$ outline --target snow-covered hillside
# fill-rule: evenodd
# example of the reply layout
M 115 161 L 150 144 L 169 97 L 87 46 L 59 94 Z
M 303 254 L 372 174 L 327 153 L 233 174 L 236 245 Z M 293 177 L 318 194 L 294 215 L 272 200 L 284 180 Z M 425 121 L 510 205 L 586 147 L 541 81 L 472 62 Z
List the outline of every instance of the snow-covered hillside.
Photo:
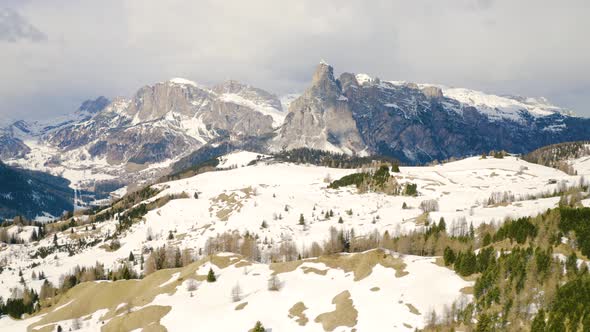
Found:
M 445 268 L 437 266 L 431 258 L 408 256 L 403 257 L 378 250 L 368 252 L 269 265 L 248 262 L 235 255 L 220 254 L 197 262 L 180 269 L 161 270 L 139 281 L 93 282 L 83 284 L 73 289 L 52 308 L 37 316 L 21 321 L 5 318 L 0 320 L 0 330 L 23 331 L 28 327 L 42 328 L 52 332 L 59 324 L 64 330 L 93 331 L 116 331 L 163 327 L 170 331 L 188 331 L 195 327 L 205 330 L 246 331 L 260 321 L 271 331 L 377 331 L 382 330 L 411 331 L 424 326 L 427 313 L 432 310 L 440 311 L 454 303 L 467 302 L 468 296 L 461 293 L 463 289 L 472 285 Z M 215 272 L 217 281 L 212 283 L 204 281 L 210 268 Z M 269 289 L 268 280 L 276 275 L 276 289 Z
M 132 281 L 156 293 L 149 301 L 131 304 L 131 309 L 119 310 L 138 294 L 115 296 L 106 306 L 78 309 L 78 302 L 68 303 L 67 298 L 59 301 L 66 308 L 59 315 L 56 309 L 44 316 L 37 316 L 23 322 L 15 322 L 7 318 L 0 320 L 0 327 L 18 329 L 38 321 L 40 325 L 59 323 L 63 328 L 72 323 L 68 317 L 92 317 L 82 323 L 90 332 L 115 316 L 143 311 L 155 305 L 168 307 L 159 322 L 170 330 L 177 330 L 179 322 L 192 322 L 194 312 L 207 313 L 200 318 L 201 326 L 220 327 L 224 330 L 247 330 L 259 319 L 275 330 L 297 330 L 296 322 L 286 314 L 299 300 L 305 303 L 304 313 L 309 320 L 302 329 L 313 331 L 323 330 L 315 319 L 323 313 L 335 310 L 332 300 L 348 302 L 345 296 L 334 298 L 348 290 L 359 319 L 353 324 L 359 332 L 393 328 L 411 330 L 424 324 L 426 312 L 448 305 L 461 296 L 460 289 L 470 285 L 449 270 L 433 264 L 435 258 L 391 255 L 391 259 L 407 265 L 402 269 L 410 274 L 403 276 L 383 263 L 374 266 L 371 274 L 359 281 L 343 265 L 311 259 L 302 263 L 284 263 L 283 268 L 289 271 L 279 275 L 284 284 L 279 293 L 266 291 L 266 284 L 274 265 L 269 265 L 273 251 L 285 243 L 292 243 L 300 253 L 328 240 L 332 228 L 339 230 L 354 230 L 357 238 L 387 231 L 392 235 L 423 229 L 427 219 L 436 222 L 443 216 L 450 233 L 483 223 L 502 223 L 505 218 L 535 215 L 557 205 L 559 197 L 548 197 L 555 191 L 578 185 L 586 169 L 581 168 L 578 176 L 571 176 L 555 169 L 529 163 L 516 157 L 492 158 L 473 157 L 440 165 L 424 167 L 400 167 L 400 173 L 390 173 L 400 184 L 412 183 L 417 185 L 418 196 L 392 196 L 376 192 L 359 194 L 354 186 L 328 190 L 328 182 L 359 171 L 279 162 L 265 156 L 243 151 L 220 157 L 219 169 L 189 178 L 153 185 L 162 192 L 143 202 L 147 204 L 170 195 L 177 198 L 147 212 L 143 218 L 121 233 L 116 247 L 105 237 L 116 232 L 119 222 L 112 219 L 92 225 L 78 226 L 35 243 L 1 246 L 0 260 L 7 268 L 0 275 L 0 296 L 8 298 L 13 287 L 21 287 L 21 277 L 28 287 L 39 289 L 44 281 L 31 278 L 42 271 L 49 281 L 59 285 L 62 274 L 75 270 L 75 266 L 93 266 L 98 260 L 108 269 L 115 269 L 133 253 L 136 257 L 146 256 L 150 248 L 174 245 L 181 249 L 190 249 L 202 263 L 181 269 L 160 271 L 141 281 Z M 260 263 L 254 263 L 212 264 L 219 277 L 217 284 L 201 282 L 191 297 L 187 288 L 190 278 L 201 280 L 210 266 L 206 261 L 207 241 L 222 234 L 256 234 L 256 243 L 261 246 Z M 82 242 L 95 243 L 80 250 L 51 252 L 43 258 L 34 255 L 43 247 L 75 245 Z M 230 299 L 231 288 L 240 284 L 243 299 L 235 303 Z M 437 201 L 438 209 L 425 213 L 419 206 L 426 201 Z M 96 287 L 121 287 L 117 282 L 110 286 L 95 283 L 81 287 L 97 293 Z M 88 293 L 70 296 L 80 302 Z M 137 263 L 133 269 L 142 272 Z

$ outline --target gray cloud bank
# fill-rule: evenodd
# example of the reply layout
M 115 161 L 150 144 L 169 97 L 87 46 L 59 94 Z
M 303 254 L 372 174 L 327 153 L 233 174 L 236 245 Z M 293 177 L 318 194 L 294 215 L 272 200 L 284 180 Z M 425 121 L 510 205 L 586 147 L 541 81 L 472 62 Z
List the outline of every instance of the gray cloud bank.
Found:
M 314 1 L 310 0 L 290 1 L 145 1 L 135 0 L 73 1 L 60 0 L 48 1 L 33 0 L 22 3 L 15 1 L 0 22 L 0 60 L 3 78 L 0 82 L 0 115 L 18 114 L 28 118 L 45 117 L 75 109 L 82 100 L 99 95 L 130 95 L 140 86 L 178 76 L 209 84 L 229 79 L 237 79 L 279 94 L 301 90 L 309 80 L 316 63 L 322 58 L 331 63 L 337 71 L 364 72 L 383 79 L 438 83 L 493 92 L 547 97 L 556 104 L 567 107 L 581 115 L 590 116 L 590 47 L 588 41 L 590 7 L 586 0 L 559 2 L 547 0 L 456 0 L 442 1 L 436 0 Z

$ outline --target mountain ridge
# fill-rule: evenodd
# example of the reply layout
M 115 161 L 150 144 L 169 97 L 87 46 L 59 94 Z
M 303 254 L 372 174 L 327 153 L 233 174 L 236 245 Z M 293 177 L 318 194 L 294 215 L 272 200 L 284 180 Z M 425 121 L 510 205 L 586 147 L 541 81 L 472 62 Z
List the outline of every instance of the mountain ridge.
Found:
M 86 102 L 66 121 L 53 121 L 51 126 L 39 123 L 15 122 L 0 131 L 0 159 L 12 165 L 66 175 L 73 182 L 89 188 L 94 181 L 109 179 L 142 183 L 169 171 L 172 164 L 203 148 L 225 143 L 229 146 L 242 146 L 265 154 L 304 147 L 354 155 L 381 155 L 395 158 L 407 164 L 421 164 L 437 160 L 474 155 L 493 150 L 505 150 L 515 153 L 525 153 L 552 143 L 590 139 L 590 119 L 575 116 L 541 98 L 504 97 L 461 88 L 449 88 L 441 85 L 379 80 L 364 74 L 342 73 L 336 78 L 333 67 L 323 62 L 316 67 L 309 87 L 301 95 L 290 95 L 280 98 L 266 91 L 235 81 L 228 81 L 209 87 L 179 77 L 142 87 L 130 98 L 117 98 L 112 101 L 102 97 Z

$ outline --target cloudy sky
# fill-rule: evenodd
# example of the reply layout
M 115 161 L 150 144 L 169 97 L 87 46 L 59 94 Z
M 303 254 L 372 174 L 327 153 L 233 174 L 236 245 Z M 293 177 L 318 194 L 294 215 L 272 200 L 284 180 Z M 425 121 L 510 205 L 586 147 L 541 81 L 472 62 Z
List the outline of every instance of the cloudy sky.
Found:
M 550 0 L 416 0 L 332 1 L 300 0 L 296 1 L 130 0 L 73 1 L 65 0 L 0 0 L 0 118 L 42 118 L 74 110 L 83 100 L 101 95 L 109 97 L 130 96 L 141 86 L 175 77 L 185 77 L 208 85 L 228 79 L 237 79 L 279 94 L 300 91 L 310 79 L 314 68 L 321 58 L 332 64 L 337 72 L 362 72 L 385 79 L 437 83 L 494 92 L 547 97 L 556 104 L 570 108 L 580 115 L 590 116 L 590 53 L 589 30 L 590 5 L 587 0 L 554 1 Z

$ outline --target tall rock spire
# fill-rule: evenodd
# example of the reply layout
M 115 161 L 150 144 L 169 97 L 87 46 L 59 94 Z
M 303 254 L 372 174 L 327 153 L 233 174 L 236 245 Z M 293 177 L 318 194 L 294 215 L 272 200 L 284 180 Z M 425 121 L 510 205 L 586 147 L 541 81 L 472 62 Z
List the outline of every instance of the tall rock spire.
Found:
M 313 75 L 311 85 L 301 96 L 292 102 L 289 108 L 289 113 L 286 118 L 275 146 L 279 149 L 289 149 L 305 147 L 349 154 L 360 153 L 366 149 L 358 131 L 346 98 L 342 96 L 339 82 L 335 79 L 332 67 L 322 61 L 317 67 Z

